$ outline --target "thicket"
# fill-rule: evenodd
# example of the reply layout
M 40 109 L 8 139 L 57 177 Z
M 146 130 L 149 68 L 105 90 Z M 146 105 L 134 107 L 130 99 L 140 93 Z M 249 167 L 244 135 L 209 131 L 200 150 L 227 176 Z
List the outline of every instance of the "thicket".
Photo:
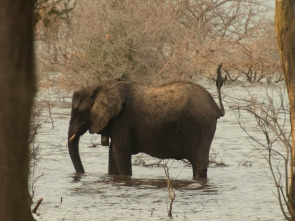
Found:
M 216 66 L 222 62 L 229 81 L 243 80 L 252 82 L 257 81 L 276 82 L 282 80 L 279 74 L 279 58 L 276 47 L 273 15 L 269 13 L 271 9 L 264 0 L 251 0 L 247 1 L 227 0 L 207 1 L 203 0 L 183 1 L 178 0 L 140 1 L 136 0 L 114 1 L 105 0 L 99 1 L 87 1 L 83 0 L 76 2 L 65 0 L 55 4 L 56 11 L 63 9 L 72 13 L 51 14 L 49 9 L 39 9 L 41 17 L 36 24 L 36 41 L 38 72 L 43 81 L 50 78 L 50 74 L 59 73 L 59 78 L 55 79 L 64 88 L 71 89 L 108 79 L 121 77 L 145 84 L 157 84 L 177 79 L 193 79 L 199 76 L 214 78 Z M 56 19 L 58 15 L 64 19 Z

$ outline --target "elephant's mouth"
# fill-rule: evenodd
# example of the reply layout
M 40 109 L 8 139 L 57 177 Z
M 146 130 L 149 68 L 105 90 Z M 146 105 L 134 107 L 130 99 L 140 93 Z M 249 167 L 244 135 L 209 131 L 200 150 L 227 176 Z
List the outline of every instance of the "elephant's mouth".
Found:
M 73 141 L 76 137 L 79 137 L 83 135 L 87 130 L 88 129 L 83 129 L 75 133 L 71 133 L 74 134 L 68 139 L 68 143 L 69 142 Z

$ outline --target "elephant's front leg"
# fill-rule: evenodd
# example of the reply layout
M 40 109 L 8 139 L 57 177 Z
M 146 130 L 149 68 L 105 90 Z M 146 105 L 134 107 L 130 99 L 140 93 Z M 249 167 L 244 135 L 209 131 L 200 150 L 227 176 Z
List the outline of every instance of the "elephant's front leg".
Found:
M 113 142 L 112 142 L 109 154 L 109 174 L 112 175 L 121 175 L 132 176 L 132 169 L 131 156 L 131 152 L 129 148 L 124 145 L 125 141 L 124 143 L 120 142 L 119 143 Z
M 109 155 L 108 170 L 108 174 L 111 175 L 119 175 L 119 171 L 118 170 L 114 159 L 112 147 L 112 141 L 110 144 Z

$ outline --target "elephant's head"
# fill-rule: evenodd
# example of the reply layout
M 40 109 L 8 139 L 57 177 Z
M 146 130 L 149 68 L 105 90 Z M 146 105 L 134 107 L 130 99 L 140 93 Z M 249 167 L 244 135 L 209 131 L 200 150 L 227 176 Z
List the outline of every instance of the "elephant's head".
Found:
M 79 151 L 79 142 L 80 136 L 84 134 L 88 129 L 90 133 L 102 133 L 102 140 L 105 144 L 107 139 L 105 132 L 107 126 L 110 119 L 118 115 L 122 108 L 122 106 L 125 101 L 125 92 L 128 84 L 126 82 L 114 81 L 104 82 L 104 85 L 100 85 L 93 87 L 85 88 L 74 92 L 72 103 L 72 107 L 70 123 L 68 133 L 68 146 L 70 155 L 74 166 L 77 173 L 84 173 L 84 169 L 80 158 Z

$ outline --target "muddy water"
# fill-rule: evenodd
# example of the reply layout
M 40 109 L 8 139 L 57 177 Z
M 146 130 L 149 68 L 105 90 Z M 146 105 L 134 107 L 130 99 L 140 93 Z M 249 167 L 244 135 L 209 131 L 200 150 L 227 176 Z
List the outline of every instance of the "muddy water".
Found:
M 67 131 L 70 117 L 70 103 L 68 99 L 60 101 L 54 103 L 55 106 L 51 109 L 54 129 L 45 109 L 42 116 L 48 121 L 43 124 L 36 141 L 41 151 L 41 159 L 36 169 L 35 176 L 42 175 L 35 184 L 35 201 L 42 197 L 43 201 L 35 217 L 40 220 L 170 220 L 167 215 L 167 210 L 169 202 L 165 171 L 160 167 L 133 166 L 133 177 L 129 179 L 111 177 L 107 175 L 108 155 L 108 148 L 100 146 L 92 147 L 101 141 L 99 135 L 93 136 L 86 134 L 81 138 L 80 151 L 86 174 L 80 177 L 75 177 L 74 170 L 66 146 Z M 269 170 L 262 152 L 258 151 L 239 126 L 234 112 L 226 105 L 226 116 L 219 120 L 215 137 L 212 146 L 212 155 L 217 155 L 216 159 L 223 162 L 229 166 L 211 166 L 208 171 L 208 180 L 192 181 L 192 169 L 178 161 L 169 161 L 171 179 L 176 194 L 176 198 L 173 204 L 173 219 L 180 220 L 284 220 L 276 198 L 274 185 L 270 177 Z M 238 97 L 248 96 L 243 87 L 227 85 L 223 90 L 225 94 Z M 259 95 L 265 93 L 265 86 L 258 85 L 250 87 L 250 91 L 254 92 Z M 255 121 L 246 114 L 245 120 L 249 126 L 255 128 Z M 256 136 L 263 140 L 263 135 L 256 132 Z M 208 85 L 211 91 L 215 93 L 215 87 Z M 133 160 L 139 157 L 147 157 L 142 155 L 133 156 Z M 146 162 L 154 162 L 149 157 Z M 229 101 L 229 96 L 224 99 Z

